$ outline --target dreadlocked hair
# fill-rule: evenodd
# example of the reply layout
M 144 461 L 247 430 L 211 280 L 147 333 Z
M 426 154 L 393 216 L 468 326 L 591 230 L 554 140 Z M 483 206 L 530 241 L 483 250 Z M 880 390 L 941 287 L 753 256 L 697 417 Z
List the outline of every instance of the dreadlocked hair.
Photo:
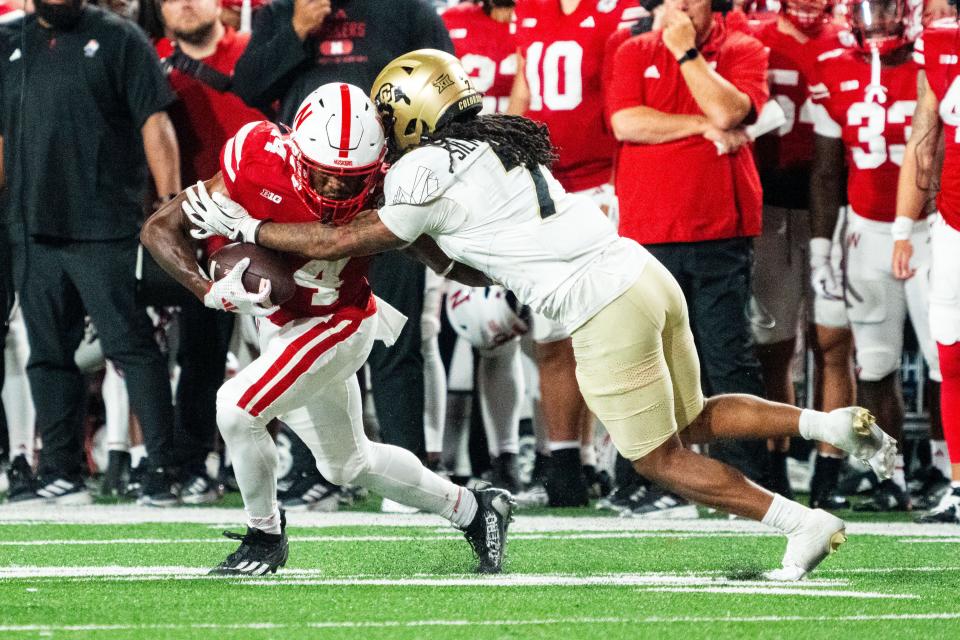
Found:
M 425 133 L 421 139 L 421 145 L 431 145 L 440 146 L 447 150 L 451 157 L 450 171 L 453 171 L 453 150 L 449 144 L 449 140 L 462 140 L 484 142 L 488 143 L 508 170 L 517 166 L 523 166 L 530 170 L 534 170 L 541 164 L 548 167 L 557 159 L 556 151 L 551 141 L 547 127 L 521 116 L 502 114 L 489 114 L 453 120 L 443 125 L 436 131 Z

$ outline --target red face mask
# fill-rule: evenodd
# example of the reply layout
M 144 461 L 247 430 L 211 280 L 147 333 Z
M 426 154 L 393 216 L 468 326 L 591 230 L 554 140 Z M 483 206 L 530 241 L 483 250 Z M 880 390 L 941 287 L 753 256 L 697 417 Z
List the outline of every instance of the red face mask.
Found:
M 878 51 L 881 55 L 894 51 L 904 45 L 907 41 L 905 34 L 905 0 L 855 0 L 848 5 L 848 15 L 852 31 L 860 50 L 866 52 Z
M 335 168 L 317 164 L 305 156 L 293 145 L 294 152 L 293 159 L 298 190 L 307 205 L 321 221 L 328 224 L 341 225 L 346 224 L 362 211 L 370 206 L 377 191 L 382 184 L 385 168 L 382 160 L 371 166 L 356 168 Z M 325 188 L 323 194 L 315 188 L 312 177 L 313 171 L 337 179 L 338 193 L 332 193 Z
M 812 37 L 817 35 L 828 21 L 827 4 L 826 0 L 819 1 L 815 0 L 785 0 L 782 9 L 782 13 L 790 23 L 807 36 Z

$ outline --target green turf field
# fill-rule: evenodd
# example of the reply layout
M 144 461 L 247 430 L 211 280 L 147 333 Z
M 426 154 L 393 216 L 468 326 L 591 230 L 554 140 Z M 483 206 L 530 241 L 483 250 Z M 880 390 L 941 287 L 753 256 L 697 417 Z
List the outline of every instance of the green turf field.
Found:
M 553 638 L 846 638 L 960 638 L 960 528 L 852 519 L 849 542 L 806 582 L 785 585 L 760 581 L 758 571 L 778 565 L 784 542 L 753 523 L 715 519 L 687 521 L 644 521 L 599 517 L 591 510 L 562 516 L 519 514 L 513 527 L 506 574 L 482 578 L 471 574 L 472 560 L 467 544 L 439 519 L 425 516 L 382 516 L 372 513 L 309 514 L 290 517 L 291 555 L 286 570 L 265 579 L 207 578 L 204 571 L 219 562 L 237 544 L 219 536 L 222 526 L 243 520 L 234 508 L 156 510 L 98 505 L 89 508 L 13 510 L 0 507 L 0 638 L 298 638 L 472 638 L 482 637 Z M 65 524 L 38 520 L 85 521 L 98 524 Z

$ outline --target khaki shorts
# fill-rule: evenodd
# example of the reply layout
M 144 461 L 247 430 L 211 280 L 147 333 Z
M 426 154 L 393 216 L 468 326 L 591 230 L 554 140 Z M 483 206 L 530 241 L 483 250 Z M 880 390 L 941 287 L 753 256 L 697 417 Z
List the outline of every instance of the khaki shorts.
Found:
M 625 292 L 574 332 L 572 336 L 577 365 L 576 373 L 580 388 L 589 407 L 604 425 L 620 453 L 629 460 L 640 459 L 668 440 L 672 435 L 685 428 L 701 413 L 705 403 L 700 384 L 700 367 L 689 322 L 687 306 L 680 287 L 665 267 L 651 258 L 637 281 Z

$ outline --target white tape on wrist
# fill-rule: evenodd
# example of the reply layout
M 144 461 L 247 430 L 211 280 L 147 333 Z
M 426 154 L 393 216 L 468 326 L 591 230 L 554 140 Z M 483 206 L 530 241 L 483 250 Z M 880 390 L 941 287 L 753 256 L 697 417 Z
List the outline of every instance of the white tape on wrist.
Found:
M 905 216 L 897 216 L 891 226 L 891 235 L 895 241 L 905 240 L 909 240 L 911 236 L 914 224 L 914 220 L 912 218 Z

